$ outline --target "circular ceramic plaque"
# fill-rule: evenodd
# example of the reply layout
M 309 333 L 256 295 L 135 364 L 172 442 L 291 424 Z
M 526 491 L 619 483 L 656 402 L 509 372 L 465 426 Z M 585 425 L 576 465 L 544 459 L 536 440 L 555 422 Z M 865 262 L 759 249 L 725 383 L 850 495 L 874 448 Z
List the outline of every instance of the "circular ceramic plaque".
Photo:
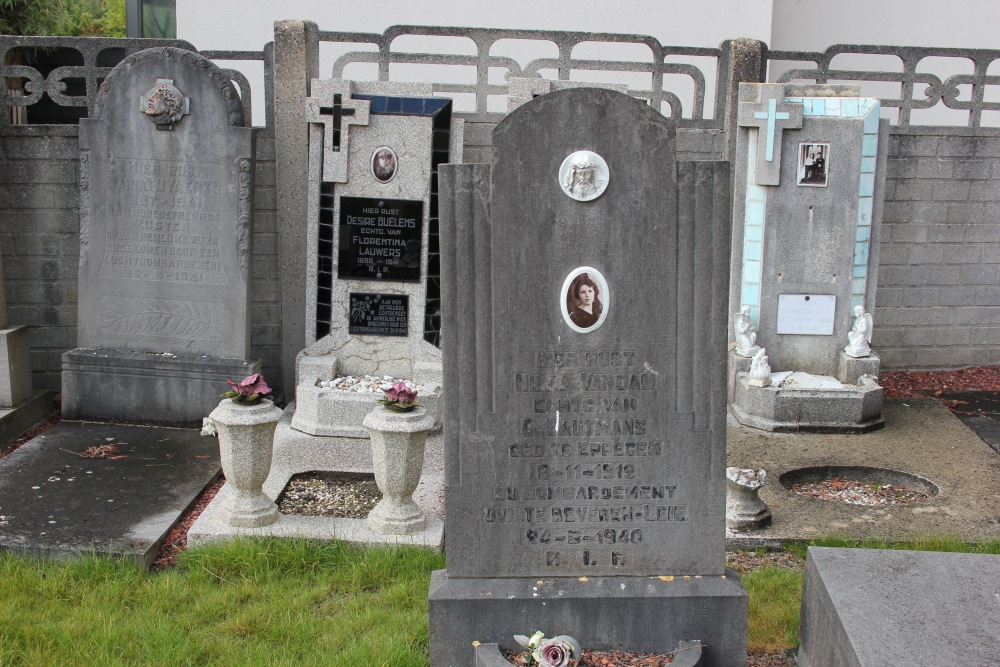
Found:
M 394 151 L 386 145 L 378 148 L 373 152 L 371 166 L 371 171 L 376 180 L 383 183 L 387 183 L 393 179 L 396 173 L 398 164 L 397 157 Z
M 603 194 L 609 181 L 609 171 L 607 163 L 600 155 L 591 151 L 576 151 L 565 158 L 560 167 L 558 177 L 560 186 L 567 195 L 573 199 L 580 201 L 592 201 Z

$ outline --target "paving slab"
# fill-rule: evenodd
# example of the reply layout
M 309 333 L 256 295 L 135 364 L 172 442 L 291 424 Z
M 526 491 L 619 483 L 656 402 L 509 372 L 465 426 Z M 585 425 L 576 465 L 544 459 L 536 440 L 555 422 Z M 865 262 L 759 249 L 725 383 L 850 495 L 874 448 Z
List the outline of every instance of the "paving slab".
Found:
M 729 466 L 766 469 L 768 478 L 759 496 L 773 510 L 772 526 L 752 533 L 729 533 L 729 546 L 753 546 L 770 541 L 803 540 L 832 535 L 856 539 L 876 537 L 894 540 L 950 535 L 972 542 L 1000 538 L 1000 455 L 935 399 L 913 398 L 886 398 L 882 411 L 887 425 L 880 431 L 857 435 L 764 432 L 729 422 L 727 455 Z M 939 495 L 921 503 L 907 506 L 866 507 L 833 502 L 797 494 L 779 484 L 779 476 L 791 470 L 817 466 L 864 466 L 902 471 L 929 479 L 942 490 Z
M 93 552 L 133 558 L 149 567 L 167 533 L 220 470 L 218 440 L 201 436 L 198 430 L 63 421 L 0 460 L 0 549 L 54 557 Z M 84 458 L 77 455 L 92 446 L 115 444 L 122 459 Z

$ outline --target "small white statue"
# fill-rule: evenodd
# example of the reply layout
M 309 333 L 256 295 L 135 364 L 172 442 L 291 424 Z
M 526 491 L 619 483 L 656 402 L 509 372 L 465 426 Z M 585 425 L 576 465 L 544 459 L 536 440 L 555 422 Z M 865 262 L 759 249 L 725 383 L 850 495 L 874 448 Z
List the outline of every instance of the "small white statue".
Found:
M 761 348 L 755 344 L 757 335 L 755 327 L 749 315 L 750 311 L 750 306 L 743 305 L 740 312 L 735 315 L 734 324 L 736 343 L 735 351 L 737 355 L 745 357 L 753 357 Z
M 751 361 L 751 365 L 748 378 L 748 384 L 752 386 L 761 387 L 768 387 L 771 383 L 770 377 L 771 371 L 765 348 L 760 348 L 754 355 Z
M 870 356 L 871 352 L 870 344 L 872 335 L 873 321 L 872 315 L 864 311 L 864 307 L 860 305 L 854 307 L 855 317 L 855 321 L 852 329 L 848 334 L 849 343 L 844 349 L 845 354 L 854 358 L 862 358 Z

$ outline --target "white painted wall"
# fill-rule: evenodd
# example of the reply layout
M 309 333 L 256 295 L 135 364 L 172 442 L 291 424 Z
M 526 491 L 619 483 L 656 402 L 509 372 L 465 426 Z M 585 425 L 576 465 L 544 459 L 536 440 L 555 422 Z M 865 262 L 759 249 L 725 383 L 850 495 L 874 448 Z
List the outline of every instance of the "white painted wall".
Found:
M 445 2 L 426 0 L 379 0 L 372 2 L 332 2 L 328 0 L 303 0 L 295 2 L 269 2 L 261 0 L 177 0 L 177 34 L 201 49 L 258 49 L 271 38 L 274 22 L 283 19 L 313 20 L 321 30 L 381 32 L 390 26 L 399 24 L 631 33 L 654 36 L 665 44 L 715 47 L 725 39 L 740 36 L 768 40 L 771 29 L 771 0 L 712 0 L 708 3 L 688 0 L 568 0 L 472 0 Z
M 773 9 L 770 48 L 784 50 L 822 50 L 831 44 L 855 44 L 925 46 L 996 49 L 1000 44 L 997 34 L 1000 25 L 1000 3 L 996 0 L 773 0 Z
M 725 38 L 750 37 L 766 41 L 770 38 L 772 0 L 715 0 L 695 3 L 690 0 L 564 0 L 514 0 L 501 2 L 482 0 L 435 2 L 428 0 L 378 0 L 374 2 L 331 2 L 327 0 L 305 0 L 293 3 L 252 0 L 177 0 L 177 35 L 201 50 L 258 50 L 273 37 L 273 22 L 285 19 L 313 20 L 321 30 L 381 33 L 392 25 L 416 25 L 605 32 L 654 36 L 664 45 L 717 47 Z M 256 95 L 253 105 L 254 125 L 263 123 L 263 65 L 242 63 L 218 63 L 241 71 L 247 76 Z M 346 50 L 330 44 L 320 44 L 320 76 L 330 77 L 334 59 Z M 523 66 L 536 57 L 552 57 L 555 50 L 540 52 L 536 43 L 534 49 L 514 46 L 502 54 L 516 58 Z M 441 76 L 440 70 L 428 77 L 409 67 L 389 71 L 395 81 L 429 81 Z M 649 49 L 617 47 L 617 59 L 649 59 Z M 615 58 L 615 48 L 601 50 L 587 49 L 573 55 L 585 58 Z M 434 51 L 423 37 L 418 44 L 412 40 L 394 46 L 403 51 Z M 360 67 L 345 71 L 345 78 L 374 79 L 372 71 Z M 714 104 L 713 72 L 707 72 L 706 107 Z M 597 80 L 640 87 L 628 75 Z M 454 73 L 456 82 L 474 82 L 475 71 Z M 490 110 L 505 111 L 503 100 L 490 100 L 497 105 Z M 456 99 L 456 110 L 467 110 L 463 101 Z M 439 52 L 452 53 L 452 44 Z

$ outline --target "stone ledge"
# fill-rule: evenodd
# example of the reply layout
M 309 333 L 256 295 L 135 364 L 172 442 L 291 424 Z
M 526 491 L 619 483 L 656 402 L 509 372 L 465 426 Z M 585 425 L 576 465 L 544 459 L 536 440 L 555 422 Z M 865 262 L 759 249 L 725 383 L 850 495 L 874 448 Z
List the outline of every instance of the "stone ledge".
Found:
M 198 355 L 161 354 L 117 350 L 77 348 L 62 354 L 63 401 L 62 412 L 64 418 L 88 420 L 187 427 L 200 427 L 203 419 L 218 405 L 220 394 L 227 390 L 226 379 L 239 379 L 260 371 L 261 361 L 254 359 L 227 359 Z
M 730 407 L 731 413 L 740 424 L 767 431 L 782 432 L 864 433 L 882 428 L 885 424 L 881 414 L 883 389 L 871 380 L 860 385 L 828 390 L 812 389 L 794 389 L 771 385 L 763 388 L 749 386 L 746 374 L 739 373 L 736 380 L 734 401 Z
M 549 633 L 573 635 L 585 648 L 600 650 L 618 649 L 662 653 L 674 650 L 681 641 L 700 640 L 704 646 L 701 665 L 715 667 L 745 667 L 749 597 L 737 573 L 728 569 L 726 576 L 682 577 L 595 577 L 465 578 L 449 577 L 444 569 L 432 573 L 429 595 L 431 665 L 438 667 L 464 667 L 475 663 L 473 640 L 498 644 L 502 649 L 519 650 L 512 636 L 540 626 Z

